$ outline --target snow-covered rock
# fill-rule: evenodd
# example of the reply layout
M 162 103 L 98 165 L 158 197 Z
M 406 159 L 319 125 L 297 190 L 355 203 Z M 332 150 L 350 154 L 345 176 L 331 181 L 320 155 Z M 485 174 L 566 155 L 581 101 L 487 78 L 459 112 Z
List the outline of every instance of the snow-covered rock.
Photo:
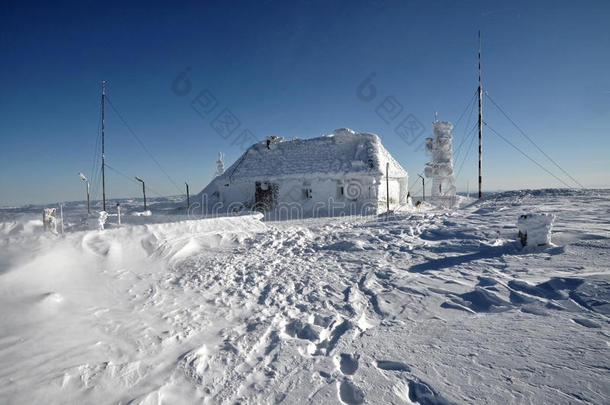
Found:
M 517 223 L 519 230 L 519 235 L 522 246 L 533 247 L 547 245 L 551 244 L 551 235 L 553 222 L 555 219 L 555 214 L 539 213 L 527 214 L 520 216 Z

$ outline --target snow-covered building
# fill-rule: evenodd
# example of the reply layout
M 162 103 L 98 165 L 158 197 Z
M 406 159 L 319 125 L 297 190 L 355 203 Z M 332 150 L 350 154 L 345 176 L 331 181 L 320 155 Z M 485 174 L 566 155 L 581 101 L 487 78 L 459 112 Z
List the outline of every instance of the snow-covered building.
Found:
M 249 147 L 237 161 L 203 189 L 199 196 L 204 213 L 212 214 L 252 210 L 275 214 L 279 218 L 297 218 L 301 217 L 354 214 L 373 214 L 387 209 L 388 195 L 390 210 L 406 203 L 408 190 L 408 174 L 383 146 L 378 136 L 370 133 L 359 133 L 349 129 L 338 129 L 328 135 L 316 138 L 287 140 L 276 137 L 270 137 Z

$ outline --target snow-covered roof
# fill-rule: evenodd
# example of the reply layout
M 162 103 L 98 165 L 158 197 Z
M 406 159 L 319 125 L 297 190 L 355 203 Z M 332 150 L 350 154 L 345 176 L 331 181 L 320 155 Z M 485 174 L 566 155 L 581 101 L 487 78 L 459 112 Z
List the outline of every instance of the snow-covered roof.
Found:
M 269 146 L 263 141 L 253 145 L 220 177 L 233 181 L 254 178 L 260 179 L 264 178 L 283 177 L 322 176 L 330 174 L 356 174 L 385 175 L 386 167 L 386 162 L 390 162 L 390 177 L 402 177 L 407 175 L 406 171 L 395 161 L 381 143 L 380 139 L 377 135 L 369 133 L 361 133 L 344 128 L 333 131 L 330 135 L 307 139 L 296 139 L 287 141 L 280 139 L 269 140 Z

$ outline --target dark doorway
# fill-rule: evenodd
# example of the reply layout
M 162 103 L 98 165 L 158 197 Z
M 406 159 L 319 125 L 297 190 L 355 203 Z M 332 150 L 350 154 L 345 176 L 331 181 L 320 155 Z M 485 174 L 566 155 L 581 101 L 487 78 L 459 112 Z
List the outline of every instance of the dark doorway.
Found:
M 261 212 L 265 212 L 274 208 L 278 187 L 277 185 L 268 182 L 264 182 L 257 181 L 255 184 L 255 204 L 254 209 Z

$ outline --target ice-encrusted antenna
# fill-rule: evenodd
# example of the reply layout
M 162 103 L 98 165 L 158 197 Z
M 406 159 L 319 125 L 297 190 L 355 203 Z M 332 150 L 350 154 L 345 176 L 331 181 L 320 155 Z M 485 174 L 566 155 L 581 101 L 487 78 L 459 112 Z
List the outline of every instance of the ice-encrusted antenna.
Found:
M 482 196 L 482 125 L 483 121 L 482 114 L 482 91 L 481 64 L 481 33 L 479 29 L 478 34 L 478 136 L 479 140 L 478 153 L 478 198 L 480 199 Z
M 103 208 L 103 211 L 106 211 L 106 202 L 105 179 L 105 138 L 104 134 L 105 124 L 105 89 L 106 81 L 102 81 L 101 111 L 101 160 L 102 182 Z

